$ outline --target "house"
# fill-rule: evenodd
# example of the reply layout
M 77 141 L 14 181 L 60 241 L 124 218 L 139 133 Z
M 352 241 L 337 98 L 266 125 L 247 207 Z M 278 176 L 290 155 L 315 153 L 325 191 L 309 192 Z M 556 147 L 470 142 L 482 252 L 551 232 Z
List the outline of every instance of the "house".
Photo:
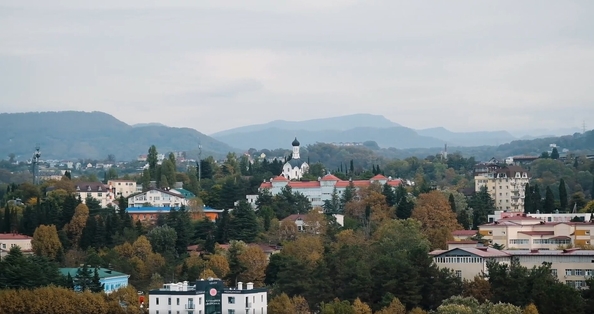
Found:
M 496 209 L 504 211 L 521 212 L 524 210 L 525 188 L 530 179 L 528 171 L 518 166 L 509 166 L 489 172 L 478 174 L 474 177 L 475 185 L 475 192 L 479 192 L 482 187 L 486 187 L 490 195 L 494 199 Z
M 510 259 L 508 254 L 502 251 L 487 247 L 477 247 L 475 243 L 470 247 L 468 247 L 466 242 L 461 246 L 448 247 L 448 250 L 435 250 L 429 253 L 433 258 L 434 263 L 440 268 L 447 268 L 452 270 L 458 278 L 467 280 L 471 280 L 477 275 L 484 273 L 488 273 L 487 262 L 491 260 L 502 263 L 510 263 Z
M 86 203 L 86 198 L 89 197 L 96 199 L 100 204 L 102 208 L 104 208 L 115 199 L 114 193 L 110 190 L 108 186 L 100 182 L 79 182 L 75 184 L 76 195 L 81 199 L 83 203 Z
M 32 238 L 28 236 L 16 233 L 2 233 L 0 236 L 0 259 L 4 258 L 9 252 L 12 247 L 18 246 L 24 254 L 33 254 L 31 242 Z
M 114 179 L 116 180 L 108 180 L 107 184 L 109 188 L 114 194 L 117 199 L 121 196 L 126 198 L 135 193 L 137 193 L 137 185 L 135 181 L 131 180 L 120 180 Z
M 184 206 L 188 204 L 188 200 L 180 193 L 173 190 L 166 190 L 154 188 L 151 188 L 145 192 L 136 193 L 128 196 L 128 207 L 177 207 Z
M 594 240 L 592 236 L 594 233 L 594 224 L 589 222 L 547 222 L 535 217 L 525 216 L 515 216 L 501 219 L 497 221 L 479 226 L 479 232 L 485 240 L 492 244 L 504 245 L 508 249 L 520 249 L 529 250 L 533 249 L 548 250 L 554 250 L 561 246 L 571 245 L 576 246 L 590 245 Z
M 134 221 L 138 221 L 150 223 L 155 223 L 157 220 L 159 215 L 164 214 L 168 214 L 172 210 L 179 210 L 179 207 L 156 207 L 145 206 L 141 207 L 128 207 L 126 210 L 131 217 Z M 189 210 L 191 220 L 199 220 L 206 216 L 213 222 L 221 215 L 224 210 L 215 209 L 204 206 L 201 210 L 195 211 Z
M 336 194 L 340 197 L 347 187 L 351 186 L 356 189 L 364 188 L 369 186 L 374 183 L 382 185 L 387 184 L 393 188 L 395 188 L 404 183 L 402 179 L 394 179 L 391 177 L 386 177 L 380 174 L 377 175 L 368 180 L 342 180 L 332 174 L 328 174 L 315 181 L 290 181 L 286 178 L 282 176 L 278 176 L 262 183 L 260 186 L 260 191 L 269 190 L 272 195 L 280 194 L 283 188 L 290 186 L 293 192 L 298 192 L 306 196 L 311 203 L 313 207 L 323 207 L 324 201 L 332 199 L 332 195 L 336 190 Z M 258 197 L 257 195 L 247 195 L 246 199 L 254 205 Z
M 115 271 L 105 268 L 97 268 L 98 274 L 100 279 L 100 283 L 104 285 L 104 290 L 106 293 L 110 293 L 121 288 L 128 286 L 128 279 L 130 275 Z M 72 278 L 75 278 L 79 269 L 80 268 L 59 268 L 61 274 L 66 277 L 69 273 Z M 94 268 L 88 268 L 92 270 Z
M 281 175 L 288 180 L 300 180 L 304 174 L 308 172 L 309 168 L 308 163 L 300 159 L 300 144 L 296 137 L 292 143 L 293 151 L 290 160 L 286 162 L 283 166 Z
M 242 313 L 267 313 L 267 290 L 264 288 L 254 288 L 253 283 L 247 283 L 245 289 L 242 282 L 237 282 L 237 288 L 227 288 L 220 279 L 209 278 L 197 281 L 192 285 L 187 281 L 182 282 L 165 284 L 161 289 L 149 291 L 149 314 L 156 314 L 182 313 L 191 314 L 218 313 L 233 313 L 237 314 Z

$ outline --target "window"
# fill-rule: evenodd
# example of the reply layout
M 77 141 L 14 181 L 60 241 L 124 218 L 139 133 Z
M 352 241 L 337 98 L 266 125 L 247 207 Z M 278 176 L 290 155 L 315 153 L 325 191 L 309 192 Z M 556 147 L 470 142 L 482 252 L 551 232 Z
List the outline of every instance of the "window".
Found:
M 168 305 L 171 305 L 171 298 L 168 298 Z
M 460 278 L 462 277 L 462 273 L 461 270 L 456 270 L 455 273 L 456 277 Z
M 176 305 L 180 305 L 180 300 L 178 297 L 176 300 Z
M 557 269 L 551 269 L 551 274 L 555 277 L 557 277 Z
M 235 304 L 235 297 L 228 297 L 228 303 L 231 304 Z
M 229 309 L 228 312 L 228 314 L 235 314 L 235 310 L 233 309 Z

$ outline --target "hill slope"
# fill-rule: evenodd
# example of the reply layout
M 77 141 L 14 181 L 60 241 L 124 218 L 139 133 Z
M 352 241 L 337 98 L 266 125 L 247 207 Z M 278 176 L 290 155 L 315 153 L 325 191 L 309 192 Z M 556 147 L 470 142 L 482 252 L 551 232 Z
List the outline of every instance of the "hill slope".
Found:
M 363 127 L 384 128 L 399 127 L 400 125 L 387 119 L 383 116 L 379 115 L 365 114 L 354 114 L 344 116 L 298 121 L 275 120 L 264 124 L 252 125 L 235 128 L 211 134 L 211 136 L 217 138 L 234 134 L 261 131 L 271 129 L 293 130 L 324 131 L 330 130 L 343 131 L 355 128 Z
M 490 131 L 468 132 L 453 132 L 441 127 L 434 128 L 417 130 L 418 135 L 433 137 L 444 141 L 448 143 L 448 145 L 465 146 L 498 145 L 518 139 L 506 131 Z
M 100 112 L 88 112 L 65 111 L 61 112 L 40 112 L 5 114 L 0 114 L 0 156 L 6 156 L 11 153 L 20 156 L 19 160 L 28 159 L 37 143 L 40 145 L 43 159 L 70 159 L 79 158 L 104 159 L 109 154 L 114 154 L 118 160 L 128 160 L 135 159 L 138 155 L 147 153 L 149 147 L 154 144 L 160 152 L 196 150 L 199 141 L 202 145 L 204 154 L 211 154 L 217 156 L 224 156 L 228 151 L 237 151 L 226 144 L 216 140 L 190 128 L 177 128 L 155 125 L 139 126 L 133 127 L 119 120 L 108 114 Z

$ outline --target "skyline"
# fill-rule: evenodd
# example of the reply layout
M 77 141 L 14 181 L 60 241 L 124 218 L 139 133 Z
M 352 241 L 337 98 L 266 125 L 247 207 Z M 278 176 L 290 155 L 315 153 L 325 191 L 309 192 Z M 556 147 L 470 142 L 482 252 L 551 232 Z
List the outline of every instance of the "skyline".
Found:
M 577 128 L 594 117 L 594 92 L 588 87 L 594 76 L 594 23 L 588 16 L 594 5 L 587 1 L 539 1 L 483 3 L 464 1 L 446 4 L 434 1 L 416 3 L 385 1 L 251 1 L 249 6 L 240 1 L 170 1 L 152 6 L 141 1 L 105 1 L 97 3 L 68 0 L 50 4 L 37 0 L 24 0 L 17 3 L 0 1 L 0 83 L 0 108 L 5 112 L 80 110 L 106 112 L 129 124 L 156 122 L 175 127 L 190 127 L 207 134 L 241 126 L 279 120 L 297 121 L 359 113 L 379 114 L 406 127 L 421 129 L 442 126 L 453 131 L 478 131 Z

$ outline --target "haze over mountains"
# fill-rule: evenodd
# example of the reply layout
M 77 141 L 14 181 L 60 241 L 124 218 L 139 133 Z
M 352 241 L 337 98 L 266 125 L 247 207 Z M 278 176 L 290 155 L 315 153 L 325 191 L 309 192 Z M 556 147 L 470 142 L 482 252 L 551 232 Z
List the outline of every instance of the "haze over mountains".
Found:
M 94 112 L 61 111 L 63 112 L 40 112 L 5 114 L 0 114 L 0 155 L 16 154 L 20 160 L 29 158 L 37 144 L 41 145 L 44 159 L 67 159 L 79 158 L 104 159 L 109 154 L 114 154 L 118 160 L 134 160 L 138 155 L 146 154 L 149 146 L 155 144 L 160 152 L 179 151 L 190 151 L 190 156 L 196 157 L 198 144 L 202 145 L 203 156 L 213 155 L 218 158 L 223 157 L 229 152 L 240 153 L 250 148 L 263 149 L 290 148 L 293 138 L 297 137 L 303 146 L 320 142 L 330 143 L 375 141 L 381 148 L 414 149 L 442 149 L 447 142 L 448 147 L 476 147 L 481 150 L 486 150 L 485 146 L 505 144 L 518 139 L 506 131 L 478 132 L 453 132 L 441 127 L 419 130 L 415 130 L 391 121 L 380 115 L 360 114 L 302 121 L 288 121 L 278 120 L 267 123 L 240 127 L 216 133 L 209 136 L 191 128 L 168 127 L 159 123 L 146 123 L 129 125 L 106 113 Z

